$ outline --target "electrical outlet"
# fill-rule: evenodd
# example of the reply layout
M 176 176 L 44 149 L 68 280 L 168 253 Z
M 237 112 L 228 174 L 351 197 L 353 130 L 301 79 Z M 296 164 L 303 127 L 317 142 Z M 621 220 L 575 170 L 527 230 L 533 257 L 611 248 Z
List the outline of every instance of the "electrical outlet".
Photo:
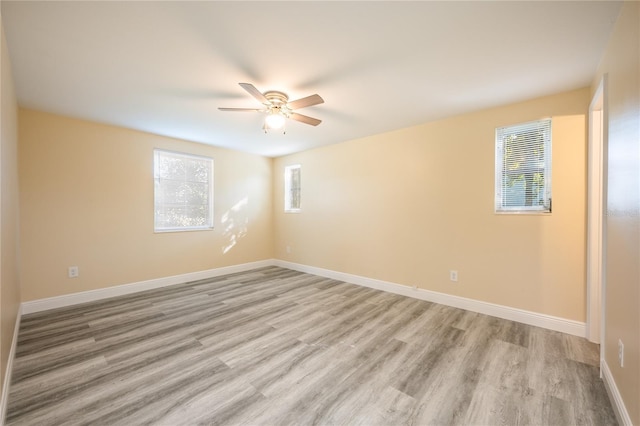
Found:
M 75 278 L 79 276 L 79 268 L 76 266 L 72 266 L 68 268 L 68 277 L 71 278 Z
M 624 345 L 621 339 L 619 339 L 618 344 L 619 352 L 618 350 L 618 355 L 619 359 L 620 367 L 624 367 Z
M 456 270 L 450 270 L 450 281 L 455 282 L 459 281 L 458 280 L 458 271 Z
M 287 245 L 286 248 L 286 253 L 289 254 L 291 253 L 291 249 L 290 245 Z

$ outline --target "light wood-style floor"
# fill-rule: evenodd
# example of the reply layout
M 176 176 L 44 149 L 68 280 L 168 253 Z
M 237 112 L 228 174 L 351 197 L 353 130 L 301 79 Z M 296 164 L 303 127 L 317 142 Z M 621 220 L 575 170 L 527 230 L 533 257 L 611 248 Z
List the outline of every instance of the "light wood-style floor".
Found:
M 388 425 L 474 424 L 481 425 L 602 425 L 615 424 L 615 418 L 598 371 L 598 348 L 584 339 L 500 319 L 276 267 L 272 267 L 26 316 L 22 319 L 6 418 L 9 425 L 147 425 L 308 425 L 313 424 Z

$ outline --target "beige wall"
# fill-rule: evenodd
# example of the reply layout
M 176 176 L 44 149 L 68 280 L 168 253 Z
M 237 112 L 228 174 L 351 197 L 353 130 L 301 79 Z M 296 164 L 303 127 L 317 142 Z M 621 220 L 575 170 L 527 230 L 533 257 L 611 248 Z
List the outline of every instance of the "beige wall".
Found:
M 1 107 L 0 138 L 0 297 L 0 383 L 4 383 L 4 377 L 10 351 L 20 301 L 19 256 L 19 240 L 18 179 L 17 156 L 18 135 L 17 130 L 17 116 L 18 112 L 11 71 L 9 55 L 0 18 L 1 51 L 0 55 L 1 75 L 0 89 Z
M 272 258 L 272 196 L 271 187 L 272 159 L 105 125 L 22 109 L 19 115 L 20 147 L 20 179 L 22 300 L 26 301 Z M 215 230 L 154 234 L 153 201 L 153 151 L 155 147 L 214 157 L 214 202 Z M 78 278 L 67 278 L 67 267 L 77 264 L 80 273 Z
M 276 159 L 274 169 L 275 254 L 279 259 L 431 290 L 574 320 L 585 321 L 585 260 L 586 114 L 589 102 L 589 88 L 455 117 L 427 124 L 308 151 Z M 553 213 L 549 215 L 494 215 L 494 146 L 496 127 L 538 119 L 553 116 Z M 298 214 L 283 213 L 283 169 L 287 164 L 302 164 L 302 212 Z M 449 282 L 449 269 L 459 270 L 459 283 Z
M 593 85 L 594 92 L 604 73 L 608 74 L 608 115 L 609 119 L 608 148 L 608 170 L 606 234 L 605 342 L 605 358 L 633 423 L 640 425 L 640 201 L 640 3 L 626 1 L 616 24 Z M 625 344 L 625 366 L 621 368 L 618 361 L 618 338 Z

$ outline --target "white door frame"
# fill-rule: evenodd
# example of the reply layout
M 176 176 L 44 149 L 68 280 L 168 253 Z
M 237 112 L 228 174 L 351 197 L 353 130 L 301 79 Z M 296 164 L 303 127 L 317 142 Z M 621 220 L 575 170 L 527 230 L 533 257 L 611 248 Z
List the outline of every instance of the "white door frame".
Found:
M 604 342 L 604 316 L 605 307 L 604 303 L 606 243 L 607 148 L 608 122 L 606 102 L 607 96 L 607 75 L 603 75 L 589 107 L 588 175 L 587 198 L 587 269 L 586 273 L 587 283 L 587 338 L 591 341 L 597 343 Z

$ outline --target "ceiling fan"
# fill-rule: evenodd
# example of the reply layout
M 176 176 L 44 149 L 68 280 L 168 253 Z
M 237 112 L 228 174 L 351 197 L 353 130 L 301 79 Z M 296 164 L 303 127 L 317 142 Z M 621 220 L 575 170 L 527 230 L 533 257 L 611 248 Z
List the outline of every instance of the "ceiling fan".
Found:
M 280 129 L 284 124 L 286 119 L 289 118 L 309 125 L 316 126 L 321 123 L 321 120 L 294 112 L 294 110 L 311 106 L 323 103 L 324 101 L 319 95 L 315 94 L 293 101 L 289 101 L 287 94 L 277 91 L 269 91 L 262 93 L 253 85 L 249 83 L 240 83 L 238 84 L 263 105 L 263 108 L 219 108 L 220 111 L 247 111 L 262 112 L 267 114 L 264 127 L 265 132 L 270 129 Z

